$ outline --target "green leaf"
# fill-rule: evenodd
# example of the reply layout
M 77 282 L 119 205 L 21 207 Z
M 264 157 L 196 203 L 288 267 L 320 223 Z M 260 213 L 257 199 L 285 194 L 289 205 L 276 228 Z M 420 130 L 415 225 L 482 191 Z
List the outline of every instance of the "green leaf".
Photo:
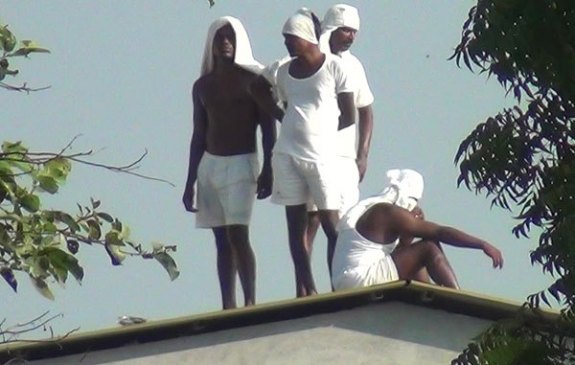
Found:
M 68 175 L 71 170 L 71 165 L 70 161 L 64 158 L 54 158 L 45 163 L 41 174 L 44 175 L 49 176 L 62 183 L 65 181 Z
M 21 141 L 15 142 L 4 141 L 2 145 L 2 151 L 5 153 L 27 153 L 28 149 L 22 145 Z
M 43 228 L 44 233 L 49 234 L 53 234 L 57 232 L 57 227 L 51 222 L 47 221 L 43 223 L 42 230 Z
M 102 212 L 100 212 L 96 214 L 98 217 L 104 220 L 109 223 L 112 223 L 114 220 L 114 218 L 110 215 L 108 213 Z
M 51 194 L 55 194 L 58 191 L 59 187 L 58 182 L 53 177 L 44 175 L 40 175 L 36 178 L 41 189 Z
M 27 194 L 22 198 L 20 199 L 20 203 L 23 208 L 32 213 L 37 212 L 40 207 L 40 201 L 39 197 L 33 194 Z
M 74 233 L 80 231 L 80 226 L 72 216 L 67 213 L 60 211 L 50 211 L 45 213 L 51 214 L 53 219 L 59 222 L 66 224 L 69 228 L 72 233 Z
M 121 265 L 122 261 L 126 258 L 126 254 L 121 251 L 121 247 L 125 245 L 123 241 L 119 238 L 119 232 L 114 230 L 107 233 L 105 237 L 105 248 L 111 260 L 112 264 L 116 266 Z
M 92 205 L 92 209 L 94 209 L 94 210 L 98 208 L 101 204 L 102 203 L 98 200 L 96 200 L 92 198 L 90 198 L 91 203 Z
M 26 260 L 29 266 L 29 273 L 35 277 L 39 278 L 41 277 L 45 277 L 50 267 L 50 263 L 49 259 L 45 256 L 37 252 L 36 252 Z
M 30 276 L 30 277 L 35 288 L 39 291 L 41 295 L 50 300 L 54 300 L 54 296 L 53 294 L 46 283 L 43 279 L 37 278 Z
M 101 229 L 99 224 L 96 220 L 92 219 L 91 219 L 86 222 L 89 226 L 89 230 L 88 235 L 90 239 L 94 240 L 98 240 L 101 238 L 102 232 L 101 234 Z
M 31 40 L 24 40 L 20 42 L 22 43 L 21 48 L 10 54 L 10 56 L 22 56 L 26 57 L 31 53 L 51 53 L 48 49 L 40 47 L 37 43 Z
M 4 27 L 0 27 L 0 46 L 4 51 L 9 52 L 13 51 L 13 50 L 17 43 L 16 37 L 14 35 L 10 30 L 8 30 L 7 26 L 2 26 Z
M 50 262 L 54 268 L 68 272 L 70 272 L 80 284 L 84 276 L 84 272 L 78 261 L 75 257 L 60 249 L 51 247 L 44 250 L 45 255 L 49 258 Z
M 153 256 L 164 268 L 167 272 L 169 276 L 172 281 L 176 279 L 180 274 L 180 273 L 175 262 L 172 257 L 168 254 L 164 252 L 160 252 L 158 253 L 154 253 Z

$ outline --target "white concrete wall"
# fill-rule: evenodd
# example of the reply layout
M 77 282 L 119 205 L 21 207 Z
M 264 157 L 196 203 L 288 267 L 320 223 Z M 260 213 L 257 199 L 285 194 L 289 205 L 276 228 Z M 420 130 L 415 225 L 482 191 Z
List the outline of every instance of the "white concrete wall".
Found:
M 336 313 L 317 315 L 300 319 L 252 326 L 157 342 L 131 345 L 118 348 L 52 359 L 29 362 L 34 365 L 103 364 L 127 365 L 188 364 L 222 364 L 278 365 L 309 364 L 352 364 L 445 365 L 455 358 L 471 339 L 489 326 L 490 321 L 397 302 L 370 305 Z

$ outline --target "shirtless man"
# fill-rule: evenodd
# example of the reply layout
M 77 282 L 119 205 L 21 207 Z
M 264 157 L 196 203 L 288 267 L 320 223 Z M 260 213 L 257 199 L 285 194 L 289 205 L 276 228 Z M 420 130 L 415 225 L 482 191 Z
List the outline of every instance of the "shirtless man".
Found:
M 374 97 L 370 88 L 363 65 L 350 51 L 360 27 L 360 20 L 358 10 L 354 7 L 343 4 L 337 4 L 328 9 L 322 22 L 322 34 L 320 38 L 320 48 L 325 52 L 329 52 L 340 57 L 355 85 L 354 96 L 358 118 L 357 127 L 353 126 L 340 130 L 337 137 L 339 164 L 340 171 L 345 171 L 340 174 L 341 202 L 340 215 L 344 214 L 350 207 L 357 203 L 359 196 L 359 184 L 363 179 L 367 169 L 367 161 L 373 127 L 373 116 L 372 105 Z M 315 237 L 320 223 L 318 211 L 312 204 L 308 204 L 308 228 L 306 234 L 306 247 L 311 255 Z
M 396 280 L 410 280 L 424 267 L 437 285 L 458 289 L 459 287 L 454 272 L 437 242 L 441 242 L 454 246 L 481 250 L 491 259 L 494 268 L 502 268 L 503 258 L 499 250 L 487 242 L 451 227 L 443 226 L 415 217 L 412 213 L 423 193 L 423 179 L 420 174 L 412 170 L 390 170 L 387 175 L 389 179 L 389 186 L 380 194 L 363 200 L 353 207 L 341 218 L 337 243 L 333 263 L 332 285 L 337 290 L 374 285 Z M 417 237 L 423 239 L 400 249 L 395 249 L 400 237 Z
M 261 65 L 254 60 L 247 34 L 240 21 L 229 16 L 215 20 L 210 27 L 203 60 L 201 76 L 193 85 L 193 133 L 191 141 L 188 174 L 183 200 L 186 210 L 196 213 L 196 227 L 201 228 L 211 228 L 214 234 L 217 251 L 217 264 L 223 309 L 236 308 L 235 291 L 236 273 L 239 274 L 246 306 L 255 304 L 255 257 L 250 244 L 248 226 L 256 193 L 259 200 L 271 195 L 272 176 L 271 167 L 271 150 L 275 141 L 275 122 L 259 108 L 249 92 L 249 86 L 256 77 Z M 262 169 L 258 176 L 259 171 L 256 142 L 256 129 L 260 125 L 264 160 Z M 197 181 L 197 210 L 194 205 L 195 185 Z

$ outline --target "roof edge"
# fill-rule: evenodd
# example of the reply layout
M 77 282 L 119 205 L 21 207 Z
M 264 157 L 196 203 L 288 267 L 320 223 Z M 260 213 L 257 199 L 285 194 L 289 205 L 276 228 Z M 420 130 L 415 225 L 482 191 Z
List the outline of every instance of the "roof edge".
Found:
M 148 322 L 133 325 L 74 334 L 62 339 L 46 340 L 35 342 L 15 343 L 0 345 L 0 364 L 14 357 L 22 357 L 28 360 L 63 356 L 72 354 L 120 347 L 129 343 L 142 343 L 162 340 L 260 324 L 307 317 L 312 315 L 335 312 L 361 306 L 386 302 L 397 301 L 495 321 L 517 315 L 523 307 L 520 303 L 461 290 L 456 290 L 413 281 L 397 281 L 369 287 L 315 295 L 315 296 L 271 302 L 254 306 Z M 541 315 L 533 315 L 533 320 L 550 322 L 559 318 L 558 311 L 541 310 Z

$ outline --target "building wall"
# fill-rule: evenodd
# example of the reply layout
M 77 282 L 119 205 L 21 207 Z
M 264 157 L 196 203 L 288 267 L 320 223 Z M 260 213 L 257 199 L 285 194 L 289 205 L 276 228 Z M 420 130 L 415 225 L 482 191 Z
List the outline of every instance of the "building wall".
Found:
M 29 362 L 34 365 L 101 364 L 129 365 L 184 364 L 251 364 L 331 364 L 357 364 L 446 365 L 457 356 L 470 340 L 489 326 L 491 321 L 398 302 L 386 302 L 373 304 L 328 314 L 315 315 L 304 318 L 245 327 L 143 344 L 135 344 L 112 349 L 64 357 Z

